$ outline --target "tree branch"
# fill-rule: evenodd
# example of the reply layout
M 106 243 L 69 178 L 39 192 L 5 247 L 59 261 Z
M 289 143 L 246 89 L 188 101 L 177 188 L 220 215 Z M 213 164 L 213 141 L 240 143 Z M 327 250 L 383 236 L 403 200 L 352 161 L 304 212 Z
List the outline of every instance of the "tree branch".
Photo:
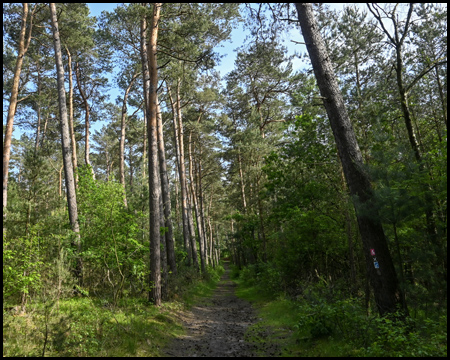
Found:
M 430 71 L 435 67 L 439 65 L 442 65 L 447 63 L 447 60 L 442 60 L 446 58 L 444 57 L 441 58 L 436 60 L 432 63 L 414 78 L 414 79 L 411 83 L 411 84 L 406 87 L 405 92 L 408 93 L 417 82 Z

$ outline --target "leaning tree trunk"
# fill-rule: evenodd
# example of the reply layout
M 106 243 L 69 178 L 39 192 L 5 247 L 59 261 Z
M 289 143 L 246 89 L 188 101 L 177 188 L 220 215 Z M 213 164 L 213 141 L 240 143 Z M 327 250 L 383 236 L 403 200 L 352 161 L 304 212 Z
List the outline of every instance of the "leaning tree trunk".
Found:
M 317 81 L 330 122 L 349 189 L 353 198 L 366 261 L 367 269 L 374 292 L 375 299 L 380 315 L 391 314 L 402 308 L 406 314 L 408 309 L 402 303 L 401 289 L 399 287 L 397 276 L 389 250 L 386 238 L 376 208 L 371 184 L 368 174 L 364 171 L 362 156 L 334 74 L 333 68 L 314 16 L 311 3 L 297 3 L 296 6 L 301 28 Z
M 150 35 L 147 48 L 148 54 L 148 63 L 150 79 L 148 98 L 147 118 L 148 120 L 147 124 L 149 147 L 149 178 L 150 232 L 150 284 L 149 301 L 157 306 L 161 306 L 161 270 L 160 247 L 160 212 L 159 203 L 161 194 L 158 165 L 157 132 L 157 87 L 158 83 L 157 74 L 157 57 L 156 59 L 158 29 L 160 14 L 161 3 L 155 3 L 153 6 L 153 13 L 150 25 Z
M 72 229 L 76 234 L 76 240 L 75 244 L 78 257 L 75 275 L 81 285 L 82 283 L 82 260 L 80 255 L 81 249 L 81 244 L 79 230 L 77 206 L 75 185 L 72 160 L 71 147 L 68 118 L 66 103 L 66 95 L 64 85 L 64 71 L 61 52 L 61 45 L 58 26 L 55 3 L 50 3 L 51 16 L 55 54 L 56 67 L 57 73 L 57 81 L 61 128 L 62 150 L 65 178 L 66 192 L 68 207 L 69 217 Z

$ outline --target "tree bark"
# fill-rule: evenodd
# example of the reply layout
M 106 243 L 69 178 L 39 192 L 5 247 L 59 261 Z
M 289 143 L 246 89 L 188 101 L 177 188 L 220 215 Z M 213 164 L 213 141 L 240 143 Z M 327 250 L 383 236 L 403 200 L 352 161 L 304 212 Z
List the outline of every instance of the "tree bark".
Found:
M 69 83 L 69 124 L 71 140 L 72 148 L 72 159 L 73 169 L 75 176 L 75 187 L 77 188 L 78 181 L 77 166 L 77 155 L 76 148 L 77 150 L 75 135 L 74 131 L 73 114 L 73 82 L 72 61 L 72 57 L 70 51 L 66 46 L 66 50 L 68 58 Z
M 406 314 L 407 310 L 401 300 L 401 291 L 382 225 L 379 219 L 374 201 L 371 183 L 368 175 L 363 168 L 362 156 L 340 91 L 334 73 L 324 42 L 320 34 L 310 3 L 297 3 L 296 6 L 302 31 L 318 84 L 330 122 L 349 189 L 353 198 L 366 261 L 366 265 L 379 313 L 383 315 L 393 314 L 401 307 Z
M 244 214 L 247 214 L 247 206 L 245 194 L 245 185 L 243 175 L 242 167 L 242 163 L 240 151 L 240 148 L 238 148 L 238 158 L 239 174 L 241 189 L 241 193 L 243 208 Z
M 200 261 L 201 271 L 204 275 L 206 271 L 205 262 L 204 239 L 203 233 L 201 217 L 197 199 L 197 195 L 195 190 L 194 183 L 193 171 L 194 163 L 192 152 L 192 130 L 189 134 L 189 142 L 188 146 L 189 158 L 189 173 L 192 202 L 194 206 L 194 209 L 196 216 L 197 229 L 199 241 L 200 255 Z
M 17 102 L 19 91 L 20 77 L 24 56 L 28 49 L 31 37 L 32 24 L 33 14 L 31 14 L 27 38 L 26 37 L 28 10 L 28 3 L 23 3 L 23 8 L 22 21 L 18 45 L 18 53 L 14 73 L 13 82 L 9 105 L 8 109 L 6 130 L 5 135 L 3 149 L 3 218 L 5 221 L 7 209 L 7 195 L 8 177 L 11 148 L 11 142 L 12 138 L 14 117 L 16 112 Z
M 50 3 L 51 16 L 57 75 L 58 96 L 59 104 L 61 129 L 62 151 L 65 177 L 66 193 L 68 206 L 69 218 L 72 229 L 76 235 L 75 245 L 78 256 L 75 274 L 81 286 L 82 283 L 82 260 L 80 255 L 81 251 L 81 244 L 79 230 L 77 204 L 73 170 L 68 119 L 66 103 L 66 95 L 64 85 L 64 71 L 61 52 L 61 45 L 59 33 L 56 9 L 55 3 Z
M 161 294 L 162 300 L 168 300 L 168 271 L 167 254 L 166 231 L 160 231 L 160 240 L 161 272 L 162 276 L 161 283 Z M 160 217 L 160 229 L 165 229 L 165 221 L 163 214 L 164 214 L 162 192 L 161 190 L 160 195 L 159 203 Z
M 149 88 L 149 84 L 150 78 L 148 66 L 147 47 L 147 37 L 146 33 L 147 29 L 147 23 L 146 18 L 144 15 L 141 20 L 140 27 L 140 41 L 141 59 L 143 80 L 144 100 L 144 128 L 145 130 L 148 122 L 147 116 L 147 112 L 149 99 L 148 98 Z M 143 156 L 142 158 L 143 170 L 142 174 L 144 180 L 146 176 L 145 166 L 147 150 L 147 133 L 144 129 L 143 139 Z M 142 3 L 142 6 L 146 7 L 148 5 L 146 3 Z
M 191 259 L 195 268 L 198 269 L 198 264 L 192 217 L 192 212 L 191 210 L 188 192 L 185 166 L 184 145 L 184 133 L 181 108 L 180 89 L 180 81 L 178 78 L 177 84 L 176 103 L 175 103 L 177 114 L 178 145 L 179 149 L 179 165 L 180 181 L 182 200 L 183 228 L 183 234 L 189 245 Z
M 202 182 L 202 161 L 201 163 L 202 155 L 202 147 L 199 143 L 199 159 L 197 164 L 198 168 L 196 179 L 197 179 L 196 184 L 197 191 L 199 202 L 200 216 L 202 224 L 201 224 L 203 231 L 203 239 L 204 245 L 205 261 L 206 265 L 208 265 L 208 246 L 206 226 L 204 211 L 203 191 Z
M 192 251 L 192 259 L 194 268 L 198 271 L 199 271 L 199 266 L 198 262 L 197 249 L 195 233 L 192 210 L 192 200 L 189 195 L 189 192 L 187 187 L 187 183 L 186 182 L 187 204 L 187 213 L 188 217 L 189 233 L 190 244 Z
M 157 71 L 157 42 L 161 3 L 155 3 L 153 6 L 153 12 L 150 27 L 150 35 L 147 48 L 148 55 L 148 64 L 150 79 L 148 98 L 147 119 L 147 124 L 149 147 L 149 178 L 150 232 L 150 284 L 149 301 L 157 306 L 161 306 L 161 280 L 160 237 L 160 211 L 159 204 L 161 193 L 160 184 L 159 180 L 157 138 L 157 88 L 158 84 Z
M 37 63 L 37 73 L 38 71 L 37 78 L 37 82 L 38 80 L 37 87 L 37 91 L 39 99 L 36 104 L 37 120 L 37 124 L 35 142 L 35 154 L 37 154 L 39 148 L 40 142 L 41 119 L 41 105 L 40 101 L 41 89 L 41 71 L 39 63 Z
M 158 110 L 157 114 L 158 122 L 158 151 L 160 172 L 162 192 L 162 196 L 164 220 L 164 227 L 167 228 L 165 235 L 167 256 L 167 260 L 170 270 L 173 274 L 177 273 L 174 244 L 173 233 L 173 229 L 171 217 L 171 206 L 169 186 L 165 153 L 165 147 L 163 133 L 163 126 L 160 106 L 158 100 Z
M 213 228 L 211 222 L 211 210 L 213 194 L 213 189 L 211 189 L 210 198 L 210 200 L 208 206 L 208 213 L 207 220 L 209 232 L 209 257 L 212 262 L 213 262 L 213 266 L 215 267 L 213 257 L 213 245 L 214 247 L 213 240 Z
M 189 266 L 192 260 L 192 256 L 189 225 L 187 203 L 187 194 L 185 169 L 184 160 L 183 130 L 181 116 L 181 109 L 179 93 L 179 79 L 177 85 L 177 96 L 176 100 L 174 103 L 169 86 L 168 88 L 168 92 L 172 107 L 173 112 L 174 136 L 176 150 L 181 193 L 181 206 L 183 229 L 184 246 L 187 253 L 187 265 Z

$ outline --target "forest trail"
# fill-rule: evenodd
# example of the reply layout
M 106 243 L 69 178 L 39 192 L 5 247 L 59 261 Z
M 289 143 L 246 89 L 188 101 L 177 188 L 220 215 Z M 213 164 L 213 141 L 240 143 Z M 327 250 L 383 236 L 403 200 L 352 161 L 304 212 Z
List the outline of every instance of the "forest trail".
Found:
M 244 337 L 247 327 L 257 322 L 256 313 L 250 303 L 237 297 L 234 293 L 235 284 L 229 278 L 230 268 L 225 263 L 225 271 L 212 297 L 206 299 L 181 315 L 184 325 L 187 329 L 187 334 L 170 343 L 163 353 L 167 356 L 235 356 L 257 356 L 258 346 L 247 342 Z

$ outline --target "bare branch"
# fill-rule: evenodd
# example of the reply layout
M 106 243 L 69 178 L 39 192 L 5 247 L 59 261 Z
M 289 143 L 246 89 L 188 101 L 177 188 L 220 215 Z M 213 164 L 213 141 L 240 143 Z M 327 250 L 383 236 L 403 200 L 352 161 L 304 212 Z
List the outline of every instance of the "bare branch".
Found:
M 427 67 L 421 71 L 407 87 L 406 86 L 405 92 L 408 93 L 417 82 L 430 71 L 437 66 L 442 65 L 447 63 L 447 60 L 444 60 L 444 57 L 441 58 L 436 60 Z

